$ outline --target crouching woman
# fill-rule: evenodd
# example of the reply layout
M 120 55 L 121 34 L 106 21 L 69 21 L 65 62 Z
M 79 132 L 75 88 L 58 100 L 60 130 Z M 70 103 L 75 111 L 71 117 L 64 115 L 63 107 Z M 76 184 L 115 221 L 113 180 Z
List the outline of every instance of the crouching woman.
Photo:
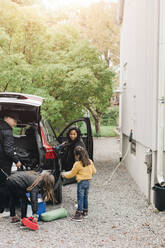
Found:
M 40 192 L 43 200 L 43 201 L 47 201 L 51 200 L 54 204 L 55 201 L 54 190 L 53 191 L 55 181 L 54 176 L 48 172 L 45 172 L 39 175 L 33 174 L 29 172 L 18 172 L 9 176 L 7 182 L 6 182 L 9 194 L 10 199 L 9 206 L 10 210 L 11 222 L 14 223 L 19 221 L 19 217 L 15 214 L 15 209 L 18 204 L 19 200 L 21 200 L 21 219 L 27 216 L 27 209 L 28 199 L 26 195 L 27 192 L 30 192 L 30 197 L 32 208 L 33 217 L 35 222 L 37 222 L 38 199 L 38 195 Z

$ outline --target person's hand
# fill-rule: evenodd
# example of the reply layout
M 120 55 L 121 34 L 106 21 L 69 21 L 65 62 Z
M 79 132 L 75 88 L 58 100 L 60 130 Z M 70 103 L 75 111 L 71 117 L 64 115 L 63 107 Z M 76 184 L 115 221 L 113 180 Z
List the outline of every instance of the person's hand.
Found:
M 38 218 L 37 214 L 33 214 L 32 216 L 33 218 L 33 222 L 37 223 Z
M 21 166 L 21 162 L 19 160 L 16 165 L 17 168 L 19 169 Z
M 33 220 L 36 224 L 37 222 L 37 218 L 35 218 L 37 217 L 33 218 Z

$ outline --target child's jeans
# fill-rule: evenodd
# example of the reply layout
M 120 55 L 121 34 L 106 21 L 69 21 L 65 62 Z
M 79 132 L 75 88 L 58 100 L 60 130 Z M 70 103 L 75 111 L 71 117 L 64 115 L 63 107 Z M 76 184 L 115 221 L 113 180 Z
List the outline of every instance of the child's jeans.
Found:
M 88 195 L 90 183 L 89 180 L 84 180 L 80 181 L 77 185 L 77 193 L 78 209 L 76 210 L 80 211 L 84 211 L 82 210 L 84 209 L 88 210 Z

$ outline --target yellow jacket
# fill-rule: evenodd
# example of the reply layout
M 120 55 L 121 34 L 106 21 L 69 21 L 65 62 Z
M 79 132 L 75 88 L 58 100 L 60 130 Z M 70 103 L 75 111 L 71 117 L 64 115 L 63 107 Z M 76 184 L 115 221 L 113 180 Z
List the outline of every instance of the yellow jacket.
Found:
M 65 177 L 67 178 L 71 178 L 75 176 L 76 176 L 77 183 L 78 182 L 79 182 L 83 180 L 89 180 L 91 179 L 93 174 L 96 174 L 96 168 L 95 168 L 93 163 L 91 159 L 90 162 L 91 164 L 87 166 L 83 167 L 82 162 L 80 161 L 75 162 L 71 171 L 65 173 Z

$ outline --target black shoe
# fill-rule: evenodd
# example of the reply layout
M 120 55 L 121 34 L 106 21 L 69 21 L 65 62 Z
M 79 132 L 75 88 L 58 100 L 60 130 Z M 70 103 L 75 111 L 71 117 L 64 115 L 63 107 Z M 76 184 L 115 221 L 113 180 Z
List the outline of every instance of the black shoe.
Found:
M 83 214 L 83 218 L 88 218 L 88 210 L 84 209 L 83 212 L 82 216 Z
M 0 213 L 3 213 L 4 212 L 4 208 L 0 208 Z
M 82 212 L 77 210 L 75 214 L 72 218 L 72 220 L 80 222 L 84 219 L 83 218 Z

